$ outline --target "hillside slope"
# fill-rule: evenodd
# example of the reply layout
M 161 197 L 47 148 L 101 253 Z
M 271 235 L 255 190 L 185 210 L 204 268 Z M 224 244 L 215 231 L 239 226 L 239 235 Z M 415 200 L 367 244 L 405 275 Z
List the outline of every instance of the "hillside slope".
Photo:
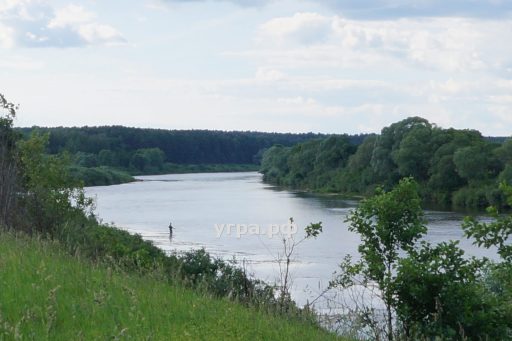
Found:
M 164 340 L 328 340 L 338 338 L 316 327 L 286 320 L 247 308 L 229 301 L 210 298 L 197 292 L 167 283 L 156 276 L 144 276 L 125 273 L 70 256 L 57 243 L 0 233 L 0 339 L 77 340 L 106 339 Z

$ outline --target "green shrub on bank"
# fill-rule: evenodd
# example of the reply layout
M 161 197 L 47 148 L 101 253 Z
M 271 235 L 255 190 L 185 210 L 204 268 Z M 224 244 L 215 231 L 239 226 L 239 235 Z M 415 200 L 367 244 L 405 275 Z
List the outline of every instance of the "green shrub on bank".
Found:
M 79 166 L 74 165 L 69 167 L 69 171 L 72 177 L 77 180 L 84 182 L 84 186 L 102 186 L 118 184 L 132 182 L 136 180 L 130 175 L 126 172 L 109 167 L 103 166 L 90 168 Z
M 75 180 L 83 182 L 84 186 L 103 186 L 121 184 L 136 181 L 132 175 L 179 174 L 187 173 L 224 172 L 238 172 L 257 171 L 260 166 L 253 164 L 178 164 L 166 163 L 161 168 L 147 167 L 142 170 L 134 168 L 123 169 L 105 166 L 93 167 L 85 167 L 75 164 L 69 167 L 69 171 L 71 175 Z
M 499 207 L 502 207 L 506 205 L 505 197 L 502 192 L 497 186 L 493 184 L 488 185 L 474 186 L 466 186 L 453 193 L 452 202 L 454 206 L 462 208 L 466 207 L 483 209 L 491 205 Z
M 78 223 L 68 224 L 53 237 L 60 241 L 70 254 L 78 254 L 88 259 L 117 267 L 125 271 L 136 272 L 142 274 L 157 272 L 168 281 L 196 289 L 217 297 L 228 297 L 250 306 L 257 307 L 270 312 L 279 312 L 281 302 L 276 299 L 274 287 L 263 282 L 249 277 L 243 269 L 235 265 L 220 259 L 213 258 L 203 249 L 168 255 L 150 242 L 142 239 L 140 235 L 133 235 L 123 230 L 98 224 L 93 217 Z M 295 317 L 314 324 L 314 316 L 299 309 L 292 300 L 288 300 L 284 302 L 289 317 Z

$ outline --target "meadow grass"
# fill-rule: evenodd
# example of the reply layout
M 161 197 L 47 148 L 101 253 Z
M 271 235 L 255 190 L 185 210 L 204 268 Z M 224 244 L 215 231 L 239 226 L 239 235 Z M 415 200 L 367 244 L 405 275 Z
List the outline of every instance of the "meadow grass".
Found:
M 242 306 L 227 299 L 216 299 L 176 284 L 170 284 L 156 273 L 143 276 L 133 273 L 128 273 L 70 255 L 56 242 L 5 233 L 0 233 L 0 340 L 224 340 L 335 340 L 340 338 L 311 324 L 303 323 Z

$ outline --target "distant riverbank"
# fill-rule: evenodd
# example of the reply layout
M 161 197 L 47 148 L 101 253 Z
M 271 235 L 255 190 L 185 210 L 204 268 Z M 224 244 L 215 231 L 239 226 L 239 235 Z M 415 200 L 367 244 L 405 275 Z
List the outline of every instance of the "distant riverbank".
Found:
M 158 170 L 153 170 L 146 172 L 136 171 L 129 169 L 118 168 L 102 166 L 98 167 L 91 167 L 71 166 L 70 171 L 74 178 L 83 181 L 85 187 L 115 185 L 137 181 L 133 176 L 150 175 L 175 174 L 202 173 L 246 172 L 258 171 L 260 165 L 252 164 L 180 164 L 166 163 L 162 169 Z

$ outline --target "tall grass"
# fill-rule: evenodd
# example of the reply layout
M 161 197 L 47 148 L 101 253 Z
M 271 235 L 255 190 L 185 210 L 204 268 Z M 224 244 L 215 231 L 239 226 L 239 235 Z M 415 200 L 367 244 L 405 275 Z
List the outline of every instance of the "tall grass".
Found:
M 126 272 L 104 263 L 97 263 L 71 255 L 58 242 L 18 236 L 8 233 L 0 233 L 0 340 L 91 340 L 95 339 L 132 340 L 333 340 L 338 338 L 315 326 L 258 311 L 224 299 L 213 298 L 205 294 L 165 281 L 158 272 L 141 274 Z

